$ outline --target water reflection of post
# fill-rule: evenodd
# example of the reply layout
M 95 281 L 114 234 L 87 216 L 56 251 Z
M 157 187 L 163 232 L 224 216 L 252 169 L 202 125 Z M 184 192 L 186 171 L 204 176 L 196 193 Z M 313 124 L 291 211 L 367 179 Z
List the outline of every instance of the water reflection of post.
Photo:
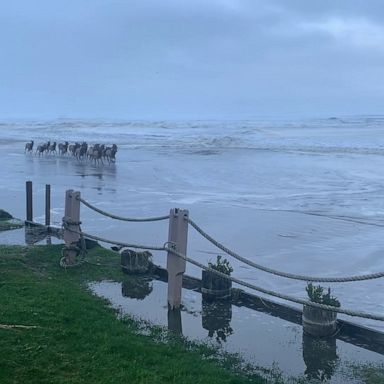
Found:
M 182 336 L 182 327 L 181 310 L 180 308 L 174 309 L 170 309 L 168 306 L 168 330 L 174 333 L 174 334 Z
M 337 366 L 338 358 L 336 350 L 336 337 L 322 338 L 316 338 L 303 333 L 303 358 L 306 365 L 306 369 L 305 374 L 307 378 L 311 380 L 313 379 L 323 381 L 328 381 L 332 377 Z
M 226 342 L 228 336 L 229 336 L 233 333 L 233 329 L 231 328 L 230 324 L 232 317 L 232 306 L 230 302 L 226 301 L 221 301 L 213 302 L 202 299 L 202 327 L 208 331 L 208 337 L 215 337 L 216 341 L 220 343 L 222 342 Z
M 38 227 L 28 226 L 30 225 L 25 225 L 25 243 L 28 245 L 32 245 L 36 243 L 45 239 L 47 235 L 46 229 L 42 229 Z
M 122 295 L 125 297 L 133 298 L 138 300 L 142 300 L 152 292 L 153 288 L 151 283 L 153 279 L 148 276 L 133 276 L 128 280 L 124 281 L 122 284 Z

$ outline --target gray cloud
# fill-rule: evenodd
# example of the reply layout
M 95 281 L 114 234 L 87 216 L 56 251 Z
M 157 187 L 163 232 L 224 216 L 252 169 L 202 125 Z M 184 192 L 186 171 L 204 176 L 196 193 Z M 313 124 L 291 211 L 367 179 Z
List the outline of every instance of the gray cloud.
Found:
M 217 0 L 172 1 L 72 0 L 64 2 L 16 0 L 0 6 L 0 117 L 52 117 L 65 115 L 85 117 L 180 118 L 229 117 L 246 118 L 259 115 L 295 114 L 300 115 L 363 113 L 379 113 L 384 92 L 379 80 L 384 74 L 384 36 L 383 11 L 379 1 L 338 2 Z

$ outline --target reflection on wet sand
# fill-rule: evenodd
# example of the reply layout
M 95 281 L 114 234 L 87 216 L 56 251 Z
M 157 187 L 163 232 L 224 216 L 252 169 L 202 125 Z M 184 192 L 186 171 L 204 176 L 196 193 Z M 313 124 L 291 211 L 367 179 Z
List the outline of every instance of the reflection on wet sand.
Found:
M 182 336 L 182 327 L 181 310 L 179 309 L 172 309 L 168 308 L 167 318 L 168 322 L 168 330 L 172 332 L 173 334 L 177 335 Z
M 82 163 L 78 161 L 72 165 L 76 174 L 82 177 L 90 176 L 95 177 L 101 181 L 104 177 L 109 178 L 115 178 L 116 174 L 116 164 L 112 163 L 110 164 L 106 164 L 95 166 L 96 165 Z
M 128 280 L 122 283 L 122 296 L 139 300 L 143 300 L 146 297 L 151 293 L 153 289 L 152 282 L 153 278 L 146 276 L 140 276 L 138 277 L 132 277 Z
M 41 224 L 35 223 L 37 224 L 26 224 L 24 228 L 24 238 L 25 244 L 29 245 L 33 245 L 41 242 L 46 239 L 46 245 L 50 245 L 53 243 L 52 239 L 62 239 L 62 229 L 59 227 L 47 227 Z
M 28 245 L 32 245 L 37 243 L 45 239 L 47 239 L 47 244 L 51 244 L 51 238 L 48 234 L 46 229 L 45 228 L 35 227 L 29 227 L 27 224 L 25 227 L 25 243 Z
M 115 163 L 95 165 L 91 163 L 86 163 L 76 159 L 63 156 L 56 157 L 56 156 L 47 155 L 43 157 L 29 156 L 25 156 L 25 168 L 28 174 L 38 174 L 49 175 L 66 174 L 64 175 L 72 174 L 80 176 L 82 178 L 92 177 L 100 184 L 97 187 L 101 190 L 105 185 L 111 190 L 111 183 L 108 182 L 113 180 L 113 186 L 115 184 L 117 168 Z
M 115 183 L 116 175 L 116 164 L 107 164 L 103 166 L 95 166 L 88 164 L 79 163 L 74 165 L 74 171 L 76 175 L 81 177 L 81 179 L 85 181 L 88 178 L 93 179 L 94 186 L 93 184 L 90 189 L 95 189 L 101 194 L 104 190 L 112 193 L 116 193 Z M 81 188 L 85 187 L 82 183 Z
M 326 338 L 315 338 L 307 334 L 303 333 L 303 357 L 306 367 L 305 374 L 308 379 L 313 380 L 320 380 L 321 382 L 330 380 L 334 373 L 337 367 L 339 359 L 336 349 L 336 337 Z
M 165 326 L 173 334 L 206 342 L 210 340 L 226 351 L 236 353 L 241 352 L 245 362 L 261 366 L 269 367 L 272 362 L 276 363 L 285 375 L 305 375 L 305 382 L 326 382 L 343 383 L 350 379 L 342 368 L 348 361 L 365 361 L 381 362 L 383 357 L 346 342 L 339 343 L 340 334 L 336 335 L 339 339 L 315 339 L 302 333 L 300 324 L 278 319 L 277 312 L 274 317 L 259 311 L 226 302 L 201 302 L 201 296 L 196 288 L 197 278 L 186 281 L 185 287 L 184 304 L 180 309 L 171 311 L 167 307 L 167 288 L 166 279 L 156 271 L 156 275 L 139 277 L 124 276 L 125 283 L 107 281 L 95 282 L 90 285 L 93 292 L 109 300 L 115 308 L 123 308 L 125 313 L 138 317 L 153 324 Z
M 219 301 L 215 302 L 207 301 L 203 299 L 202 302 L 202 327 L 208 331 L 208 336 L 211 338 L 215 338 L 217 342 L 222 343 L 227 341 L 227 337 L 233 334 L 233 330 L 230 325 L 232 317 L 232 306 L 230 302 L 224 301 Z

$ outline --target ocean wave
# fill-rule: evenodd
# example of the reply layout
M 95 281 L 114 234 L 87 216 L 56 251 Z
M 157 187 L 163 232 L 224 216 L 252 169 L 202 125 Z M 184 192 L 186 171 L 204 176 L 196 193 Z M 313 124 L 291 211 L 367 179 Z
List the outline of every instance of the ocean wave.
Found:
M 176 122 L 156 121 L 152 122 L 140 121 L 102 121 L 67 119 L 62 119 L 51 121 L 16 122 L 0 122 L 3 143 L 8 140 L 24 142 L 32 139 L 36 142 L 51 141 L 86 141 L 90 143 L 117 143 L 122 147 L 133 149 L 165 150 L 169 149 L 204 155 L 208 149 L 217 152 L 228 150 L 250 150 L 280 152 L 289 152 L 320 155 L 325 154 L 384 155 L 384 117 L 362 117 L 346 119 L 336 118 L 292 122 L 254 121 L 222 122 L 216 121 L 212 122 Z

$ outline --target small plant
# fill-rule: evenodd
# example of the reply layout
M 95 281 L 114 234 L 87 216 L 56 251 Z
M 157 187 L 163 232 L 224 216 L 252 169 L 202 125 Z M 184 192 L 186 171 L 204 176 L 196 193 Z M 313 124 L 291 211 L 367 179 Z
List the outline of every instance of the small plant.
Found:
M 327 293 L 324 293 L 324 287 L 320 286 L 321 285 L 315 286 L 311 283 L 308 283 L 306 289 L 309 298 L 312 302 L 320 304 L 328 305 L 336 307 L 340 307 L 341 304 L 337 298 L 333 296 L 331 296 L 331 291 L 329 287 L 328 288 Z
M 211 268 L 224 274 L 229 275 L 233 272 L 233 268 L 230 266 L 229 262 L 225 257 L 223 260 L 221 255 L 218 255 L 217 258 L 216 263 L 213 263 L 209 262 L 208 265 Z

